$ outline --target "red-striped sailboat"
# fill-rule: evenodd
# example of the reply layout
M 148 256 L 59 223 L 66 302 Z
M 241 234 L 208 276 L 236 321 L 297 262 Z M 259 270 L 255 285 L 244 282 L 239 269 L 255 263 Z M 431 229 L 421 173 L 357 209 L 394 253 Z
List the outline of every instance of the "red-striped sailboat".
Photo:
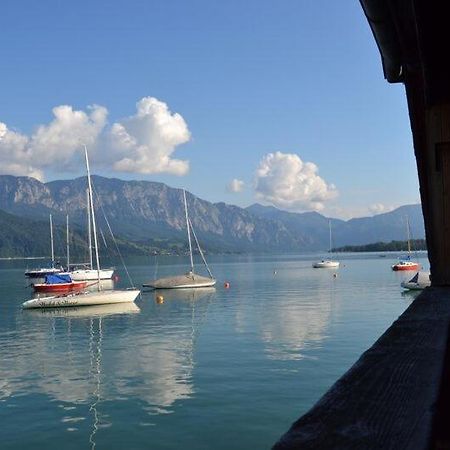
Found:
M 43 293 L 64 293 L 76 291 L 84 289 L 87 285 L 87 281 L 73 281 L 69 274 L 55 274 L 51 275 L 45 275 L 45 283 L 37 283 L 33 284 L 34 292 Z

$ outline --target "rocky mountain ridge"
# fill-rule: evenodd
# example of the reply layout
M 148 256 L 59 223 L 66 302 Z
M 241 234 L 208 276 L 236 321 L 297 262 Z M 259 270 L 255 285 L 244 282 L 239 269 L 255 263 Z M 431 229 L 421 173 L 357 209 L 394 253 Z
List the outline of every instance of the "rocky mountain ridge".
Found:
M 223 203 L 212 203 L 187 193 L 190 217 L 201 242 L 209 251 L 268 252 L 296 252 L 324 250 L 328 248 L 328 218 L 316 212 L 292 213 L 261 205 L 243 208 Z M 124 239 L 142 245 L 168 240 L 182 244 L 186 242 L 182 190 L 173 188 L 161 183 L 146 181 L 126 181 L 118 179 L 93 176 L 96 210 L 100 228 L 107 230 L 106 217 L 115 233 Z M 47 220 L 49 213 L 53 214 L 55 222 L 63 223 L 68 212 L 71 222 L 81 229 L 86 226 L 86 178 L 82 177 L 71 180 L 61 180 L 42 183 L 32 178 L 3 175 L 0 179 L 0 209 L 16 216 L 37 220 Z M 405 239 L 404 215 L 409 216 L 414 237 L 423 238 L 423 222 L 420 205 L 409 205 L 389 213 L 377 216 L 347 221 L 332 219 L 334 242 L 337 246 L 359 244 L 384 240 Z

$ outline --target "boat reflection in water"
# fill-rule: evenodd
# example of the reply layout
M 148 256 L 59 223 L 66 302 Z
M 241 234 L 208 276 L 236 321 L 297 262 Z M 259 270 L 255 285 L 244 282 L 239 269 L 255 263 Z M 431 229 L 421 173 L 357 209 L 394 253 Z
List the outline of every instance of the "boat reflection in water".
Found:
M 215 287 L 198 287 L 196 288 L 181 288 L 168 290 L 166 289 L 154 289 L 150 291 L 147 291 L 147 293 L 151 293 L 155 298 L 160 296 L 164 298 L 164 300 L 171 301 L 177 300 L 178 301 L 197 301 L 202 299 L 210 297 L 217 292 Z
M 40 332 L 34 332 L 33 338 L 39 343 L 26 366 L 15 367 L 11 373 L 17 375 L 21 374 L 26 379 L 29 373 L 39 372 L 40 364 L 45 367 L 45 373 L 39 375 L 39 381 L 31 388 L 25 381 L 15 388 L 19 391 L 25 389 L 35 392 L 44 393 L 61 402 L 65 415 L 61 421 L 67 426 L 66 430 L 70 432 L 88 428 L 90 447 L 94 450 L 96 446 L 96 434 L 100 428 L 112 426 L 107 414 L 102 415 L 99 409 L 102 399 L 107 398 L 102 383 L 104 377 L 102 348 L 104 339 L 104 323 L 109 324 L 113 316 L 136 315 L 142 311 L 134 302 L 112 304 L 23 310 L 24 319 L 32 318 L 35 325 L 44 325 L 49 322 L 36 320 L 40 318 L 50 319 L 51 328 L 40 327 Z M 77 351 L 80 341 L 88 351 L 84 352 Z M 86 326 L 89 332 L 86 336 Z M 4 373 L 0 370 L 2 377 Z
M 139 308 L 134 302 L 80 307 L 27 310 L 21 310 L 16 317 L 14 345 L 8 336 L 0 334 L 0 359 L 9 363 L 0 365 L 0 400 L 7 403 L 22 402 L 32 412 L 38 414 L 33 398 L 45 396 L 56 407 L 48 409 L 42 419 L 55 424 L 55 433 L 70 432 L 72 440 L 81 448 L 90 440 L 91 448 L 97 448 L 110 433 L 115 436 L 117 424 L 124 422 L 123 411 L 130 410 L 139 418 L 139 426 L 136 431 L 144 436 L 146 428 L 154 423 L 157 416 L 175 411 L 175 402 L 193 397 L 195 391 L 193 381 L 196 340 L 206 320 L 208 308 L 215 296 L 215 288 L 164 292 L 165 303 L 160 305 L 153 301 L 153 295 L 144 296 Z M 18 398 L 17 393 L 27 393 Z

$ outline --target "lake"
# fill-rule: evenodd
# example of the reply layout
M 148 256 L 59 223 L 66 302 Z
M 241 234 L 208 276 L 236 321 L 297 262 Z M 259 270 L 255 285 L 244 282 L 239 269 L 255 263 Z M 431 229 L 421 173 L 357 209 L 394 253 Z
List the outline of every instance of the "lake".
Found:
M 123 306 L 28 311 L 21 310 L 21 303 L 32 296 L 22 272 L 34 262 L 0 261 L 0 445 L 2 449 L 181 449 L 269 449 L 300 415 L 307 411 L 320 397 L 390 325 L 409 305 L 416 294 L 402 292 L 400 282 L 414 274 L 393 272 L 389 266 L 396 261 L 397 254 L 348 254 L 340 256 L 340 270 L 313 269 L 311 263 L 318 255 L 210 256 L 209 263 L 218 281 L 215 289 L 163 292 L 164 303 L 157 303 L 155 292 L 143 292 L 135 310 Z M 128 260 L 128 268 L 136 287 L 151 278 L 186 272 L 187 258 L 153 257 Z M 119 285 L 125 285 L 125 272 L 119 268 Z M 426 254 L 418 260 L 428 269 Z M 224 289 L 224 281 L 230 282 L 230 289 Z

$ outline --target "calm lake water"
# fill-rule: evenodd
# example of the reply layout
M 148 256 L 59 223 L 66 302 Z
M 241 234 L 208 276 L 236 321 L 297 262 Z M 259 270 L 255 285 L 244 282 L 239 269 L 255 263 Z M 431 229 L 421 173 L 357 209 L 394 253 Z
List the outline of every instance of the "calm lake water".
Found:
M 50 311 L 21 311 L 21 303 L 32 296 L 23 275 L 27 262 L 0 261 L 0 445 L 1 449 L 193 449 L 268 449 L 299 415 L 307 411 L 319 398 L 411 303 L 415 295 L 401 292 L 400 280 L 413 276 L 389 270 L 397 255 L 361 255 L 341 256 L 341 266 L 335 279 L 332 270 L 310 268 L 315 256 L 210 256 L 209 261 L 218 282 L 217 288 L 201 291 L 165 291 L 163 305 L 155 302 L 155 292 L 144 292 L 137 302 L 138 309 L 103 307 Z M 130 274 L 137 286 L 153 277 L 185 272 L 186 259 L 175 258 L 148 259 L 129 261 Z M 428 269 L 426 255 L 419 260 Z M 230 289 L 223 288 L 224 280 L 230 282 Z

